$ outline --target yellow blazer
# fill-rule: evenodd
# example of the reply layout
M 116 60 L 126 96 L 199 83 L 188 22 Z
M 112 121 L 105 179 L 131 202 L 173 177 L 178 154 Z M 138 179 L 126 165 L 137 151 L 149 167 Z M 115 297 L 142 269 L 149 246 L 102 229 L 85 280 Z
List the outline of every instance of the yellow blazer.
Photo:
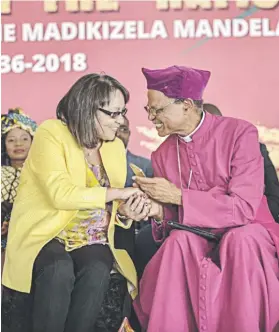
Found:
M 94 188 L 86 187 L 86 177 L 87 167 L 82 149 L 78 145 L 66 126 L 59 120 L 47 120 L 37 129 L 29 154 L 22 171 L 17 195 L 13 209 L 9 228 L 7 249 L 2 281 L 5 286 L 21 292 L 29 293 L 31 288 L 33 264 L 42 247 L 61 232 L 65 227 L 75 216 L 79 210 L 88 210 L 94 208 L 105 208 L 106 188 L 100 187 L 96 177 Z M 109 178 L 111 187 L 123 188 L 126 180 L 126 154 L 123 142 L 116 138 L 113 142 L 104 142 L 100 150 L 103 164 Z M 127 279 L 130 293 L 133 299 L 137 294 L 137 278 L 134 265 L 126 250 L 114 248 L 114 236 L 115 224 L 127 229 L 131 226 L 131 222 L 126 225 L 116 218 L 116 214 L 119 203 L 114 200 L 108 232 L 108 238 L 111 249 L 117 263 L 119 272 Z

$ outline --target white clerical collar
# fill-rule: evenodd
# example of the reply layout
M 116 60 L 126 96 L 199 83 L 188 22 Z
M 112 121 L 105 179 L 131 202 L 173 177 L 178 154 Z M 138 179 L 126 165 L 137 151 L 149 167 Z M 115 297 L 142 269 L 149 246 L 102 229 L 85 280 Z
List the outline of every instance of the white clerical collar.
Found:
M 203 110 L 202 115 L 202 117 L 200 122 L 198 126 L 196 127 L 194 131 L 193 131 L 189 134 L 186 136 L 178 136 L 182 139 L 186 142 L 187 142 L 187 143 L 192 141 L 192 137 L 194 134 L 195 133 L 198 131 L 202 124 L 204 120 L 205 116 L 205 112 Z

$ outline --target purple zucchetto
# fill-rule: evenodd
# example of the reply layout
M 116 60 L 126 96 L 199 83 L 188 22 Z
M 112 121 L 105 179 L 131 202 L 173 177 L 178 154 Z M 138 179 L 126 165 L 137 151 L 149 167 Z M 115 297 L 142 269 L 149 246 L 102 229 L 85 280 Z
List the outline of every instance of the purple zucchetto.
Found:
M 202 100 L 203 92 L 207 84 L 211 74 L 209 71 L 202 70 L 180 66 L 173 66 L 163 69 L 153 70 L 142 68 L 142 71 L 147 81 L 147 89 L 160 91 L 165 95 L 170 98 L 185 99 L 190 98 L 193 100 Z

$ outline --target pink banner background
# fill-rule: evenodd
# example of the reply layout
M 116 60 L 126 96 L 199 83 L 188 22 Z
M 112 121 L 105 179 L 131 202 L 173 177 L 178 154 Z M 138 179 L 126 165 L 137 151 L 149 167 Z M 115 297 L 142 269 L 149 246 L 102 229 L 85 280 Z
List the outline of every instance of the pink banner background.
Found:
M 34 54 L 41 53 L 45 54 L 54 53 L 58 54 L 83 52 L 87 54 L 88 69 L 83 73 L 59 71 L 55 73 L 33 73 L 29 70 L 21 74 L 10 73 L 2 75 L 2 114 L 11 107 L 20 106 L 39 123 L 45 119 L 54 117 L 57 103 L 75 81 L 83 74 L 103 71 L 114 76 L 130 89 L 131 100 L 128 106 L 132 132 L 130 147 L 133 152 L 148 156 L 158 141 L 143 109 L 146 102 L 145 80 L 141 72 L 141 67 L 160 68 L 175 64 L 195 67 L 210 70 L 212 74 L 204 99 L 208 102 L 216 104 L 225 115 L 243 118 L 259 126 L 260 138 L 267 143 L 274 162 L 279 168 L 279 114 L 277 96 L 279 89 L 279 46 L 278 37 L 242 38 L 221 38 L 204 41 L 200 39 L 175 39 L 172 35 L 172 20 L 177 19 L 218 19 L 235 18 L 245 10 L 236 8 L 233 2 L 227 10 L 190 10 L 186 9 L 178 10 L 158 11 L 154 2 L 120 2 L 119 12 L 110 12 L 72 13 L 66 12 L 62 3 L 59 4 L 59 11 L 52 14 L 44 12 L 42 1 L 30 2 L 21 1 L 12 3 L 12 14 L 2 16 L 2 23 L 16 23 L 18 39 L 16 43 L 2 43 L 2 54 L 14 55 L 23 53 L 29 61 Z M 168 39 L 144 40 L 109 40 L 29 42 L 20 41 L 21 24 L 25 22 L 32 23 L 95 21 L 124 20 L 144 20 L 148 29 L 155 19 L 164 21 L 169 33 Z M 278 21 L 279 11 L 278 7 L 271 10 L 255 10 L 250 17 L 269 18 L 274 30 Z

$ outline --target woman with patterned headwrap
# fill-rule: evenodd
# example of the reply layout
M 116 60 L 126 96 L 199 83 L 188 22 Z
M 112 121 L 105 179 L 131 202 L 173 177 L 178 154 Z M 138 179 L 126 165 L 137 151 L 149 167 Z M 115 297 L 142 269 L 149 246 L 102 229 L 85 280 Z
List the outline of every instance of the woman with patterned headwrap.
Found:
M 1 120 L 1 155 L 2 159 L 1 176 L 1 201 L 2 205 L 1 212 L 1 252 L 5 251 L 10 214 L 15 197 L 17 192 L 17 188 L 19 184 L 19 179 L 24 161 L 26 160 L 37 125 L 33 120 L 23 113 L 21 109 L 17 108 L 8 110 L 8 114 L 2 115 Z

